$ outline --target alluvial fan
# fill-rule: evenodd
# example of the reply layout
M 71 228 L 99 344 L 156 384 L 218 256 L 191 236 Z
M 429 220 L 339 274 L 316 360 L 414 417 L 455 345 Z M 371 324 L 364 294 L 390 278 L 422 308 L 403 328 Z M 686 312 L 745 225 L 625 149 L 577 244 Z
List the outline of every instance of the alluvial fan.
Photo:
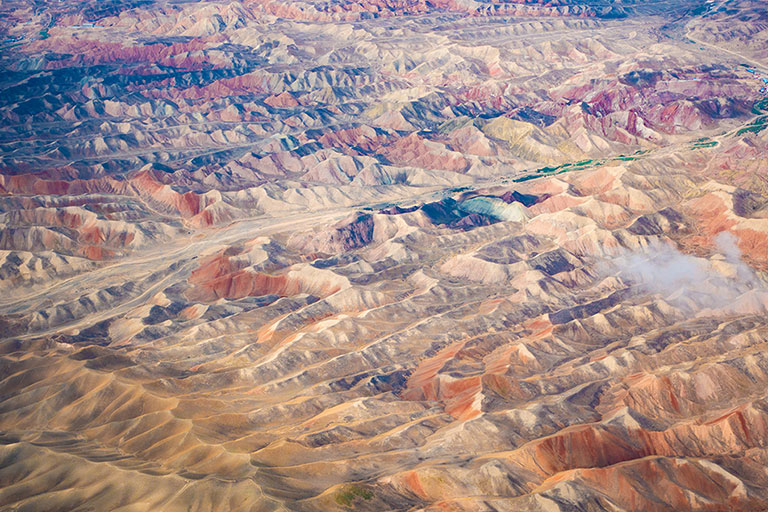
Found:
M 82 1 L 10 0 L 0 3 L 0 487 L 0 511 L 102 511 L 755 511 L 768 508 L 768 8 L 757 0 L 508 0 L 246 0 L 241 2 L 180 0 Z

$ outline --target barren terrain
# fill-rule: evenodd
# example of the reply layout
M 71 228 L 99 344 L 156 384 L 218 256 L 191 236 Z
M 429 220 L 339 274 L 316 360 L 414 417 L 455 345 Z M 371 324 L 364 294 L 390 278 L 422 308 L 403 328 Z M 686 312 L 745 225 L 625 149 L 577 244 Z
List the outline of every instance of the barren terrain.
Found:
M 761 0 L 590 1 L 372 0 L 132 1 L 0 1 L 0 428 L 0 511 L 61 511 L 752 511 L 768 510 L 768 94 L 768 13 Z

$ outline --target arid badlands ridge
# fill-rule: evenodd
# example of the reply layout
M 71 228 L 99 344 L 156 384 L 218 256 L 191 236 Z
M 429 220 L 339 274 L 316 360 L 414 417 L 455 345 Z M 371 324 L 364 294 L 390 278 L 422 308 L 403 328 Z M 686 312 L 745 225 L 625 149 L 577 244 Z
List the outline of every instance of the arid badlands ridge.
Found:
M 768 96 L 760 91 L 768 74 L 768 12 L 763 1 L 402 0 L 86 1 L 3 0 L 0 4 L 0 497 L 0 510 L 23 511 L 761 511 L 768 510 L 768 126 Z

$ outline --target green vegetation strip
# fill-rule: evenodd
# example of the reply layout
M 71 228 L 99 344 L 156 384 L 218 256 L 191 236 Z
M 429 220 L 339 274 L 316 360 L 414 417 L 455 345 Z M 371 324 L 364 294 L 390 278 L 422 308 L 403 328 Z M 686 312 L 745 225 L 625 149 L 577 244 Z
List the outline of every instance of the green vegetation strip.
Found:
M 768 124 L 768 116 L 762 116 L 756 120 L 753 124 L 747 126 L 737 131 L 736 135 L 739 136 L 749 133 L 757 134 L 764 130 Z
M 760 115 L 758 114 L 768 113 L 768 98 L 764 98 L 757 101 L 753 104 L 752 111 L 755 114 Z
M 701 140 L 696 142 L 692 145 L 692 149 L 697 149 L 714 147 L 718 145 L 718 141 L 709 141 Z
M 593 160 L 585 160 L 574 163 L 563 164 L 555 167 L 548 166 L 537 169 L 533 173 L 511 180 L 514 182 L 520 183 L 548 175 L 553 175 L 573 171 L 583 170 L 589 167 L 596 167 L 604 165 L 607 161 L 631 161 L 636 160 L 650 153 L 650 150 L 639 150 L 631 155 L 621 155 L 609 159 Z M 707 145 L 701 147 L 710 147 L 718 144 L 716 141 L 706 142 L 702 142 L 707 139 L 696 141 Z
M 373 498 L 373 493 L 356 485 L 352 485 L 345 488 L 345 490 L 338 493 L 335 498 L 335 501 L 340 505 L 348 507 L 359 497 L 365 500 L 369 500 Z

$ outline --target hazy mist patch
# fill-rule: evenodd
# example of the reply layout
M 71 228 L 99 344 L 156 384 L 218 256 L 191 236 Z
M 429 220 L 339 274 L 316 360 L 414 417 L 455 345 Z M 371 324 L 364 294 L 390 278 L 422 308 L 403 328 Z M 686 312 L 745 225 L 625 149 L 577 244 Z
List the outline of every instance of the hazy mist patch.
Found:
M 742 260 L 742 254 L 737 244 L 739 238 L 728 232 L 722 232 L 715 237 L 717 253 L 708 259 L 682 253 L 670 242 L 654 240 L 642 249 L 620 252 L 609 264 L 610 271 L 639 291 L 660 295 L 667 301 L 684 310 L 692 312 L 719 312 L 741 311 L 745 308 L 763 310 L 768 302 L 768 284 L 748 265 Z

